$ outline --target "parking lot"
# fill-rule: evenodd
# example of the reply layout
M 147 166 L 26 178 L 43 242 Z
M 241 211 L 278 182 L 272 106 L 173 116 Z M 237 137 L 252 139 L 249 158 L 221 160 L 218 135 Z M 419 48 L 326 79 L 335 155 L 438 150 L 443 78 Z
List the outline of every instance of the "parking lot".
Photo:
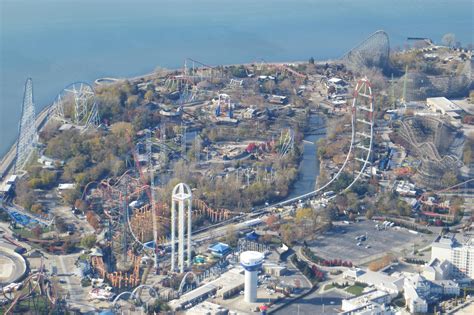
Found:
M 354 264 L 362 264 L 367 262 L 376 257 L 388 252 L 407 254 L 412 251 L 415 243 L 415 248 L 420 248 L 430 244 L 435 237 L 435 234 L 428 235 L 420 233 L 416 234 L 411 233 L 406 229 L 395 226 L 384 230 L 377 230 L 375 227 L 376 223 L 371 220 L 364 220 L 356 223 L 346 224 L 339 222 L 335 223 L 333 228 L 324 234 L 319 236 L 309 244 L 313 252 L 319 256 L 326 259 L 340 259 L 350 261 Z M 366 241 L 360 241 L 356 240 L 357 236 L 366 236 Z
M 275 314 L 281 315 L 288 314 L 312 315 L 315 314 L 338 314 L 342 305 L 342 299 L 346 298 L 351 296 L 348 293 L 347 295 L 335 290 L 333 290 L 328 292 L 320 294 L 321 293 L 314 292 L 303 298 L 275 312 Z

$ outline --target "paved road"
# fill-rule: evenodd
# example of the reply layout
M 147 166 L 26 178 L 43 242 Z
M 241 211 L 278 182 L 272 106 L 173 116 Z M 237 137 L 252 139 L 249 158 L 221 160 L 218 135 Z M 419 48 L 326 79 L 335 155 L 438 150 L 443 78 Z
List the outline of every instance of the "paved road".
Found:
M 0 286 L 15 282 L 26 272 L 26 263 L 24 259 L 20 255 L 16 255 L 12 253 L 13 249 L 6 249 L 10 246 L 0 241 Z

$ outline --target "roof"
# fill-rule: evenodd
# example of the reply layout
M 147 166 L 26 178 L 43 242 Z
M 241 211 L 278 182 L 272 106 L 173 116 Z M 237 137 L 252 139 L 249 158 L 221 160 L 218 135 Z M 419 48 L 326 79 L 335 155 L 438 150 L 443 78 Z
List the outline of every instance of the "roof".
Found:
M 7 183 L 15 183 L 18 177 L 17 175 L 12 175 L 8 178 Z
M 0 185 L 0 192 L 2 192 L 6 193 L 10 191 L 12 187 L 12 185 L 10 184 L 3 184 L 5 185 Z
M 102 250 L 100 248 L 96 247 L 92 248 L 90 255 L 91 256 L 98 256 L 102 257 L 103 255 Z
M 59 190 L 65 190 L 74 189 L 76 186 L 76 184 L 72 183 L 66 183 L 64 184 L 59 184 L 58 187 Z
M 348 311 L 362 307 L 366 305 L 371 301 L 374 301 L 380 298 L 385 297 L 389 295 L 387 292 L 379 290 L 373 290 L 358 296 L 344 300 L 352 306 L 350 307 L 346 307 L 345 311 Z
M 404 277 L 393 277 L 381 272 L 376 272 L 368 270 L 360 276 L 358 276 L 356 280 L 365 283 L 379 287 L 384 287 L 382 288 L 396 291 L 402 290 Z
M 187 310 L 186 314 L 214 314 L 218 312 L 228 311 L 227 310 L 227 309 L 218 304 L 213 303 L 208 301 L 202 301 L 204 302 L 198 304 L 191 308 Z
M 336 84 L 342 82 L 343 80 L 339 78 L 335 77 L 332 78 L 327 81 L 330 83 L 334 83 Z
M 255 240 L 259 238 L 261 236 L 258 234 L 254 231 L 253 231 L 251 232 L 250 232 L 246 234 L 246 238 L 250 240 Z
M 452 111 L 459 111 L 462 109 L 461 108 L 446 98 L 444 97 L 431 97 L 433 98 L 428 98 L 426 99 L 427 103 L 429 103 L 447 112 Z
M 217 252 L 224 252 L 229 250 L 230 248 L 230 246 L 224 243 L 219 242 L 213 245 L 208 248 L 210 251 Z
M 176 309 L 190 302 L 195 300 L 200 297 L 210 293 L 216 290 L 218 288 L 214 285 L 210 284 L 206 284 L 204 285 L 199 287 L 189 292 L 182 295 L 179 299 L 173 300 L 168 303 L 172 309 Z
M 245 251 L 240 254 L 240 260 L 243 265 L 253 265 L 262 263 L 264 259 L 264 254 L 256 251 Z

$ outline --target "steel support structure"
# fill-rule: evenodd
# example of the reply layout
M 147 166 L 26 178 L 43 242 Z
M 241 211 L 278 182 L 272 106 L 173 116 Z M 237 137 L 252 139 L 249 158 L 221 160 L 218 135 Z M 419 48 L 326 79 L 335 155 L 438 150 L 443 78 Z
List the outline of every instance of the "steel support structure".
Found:
M 181 183 L 174 187 L 172 194 L 171 225 L 171 271 L 175 271 L 175 248 L 176 226 L 176 212 L 178 209 L 178 267 L 180 272 L 183 273 L 185 268 L 184 259 L 184 250 L 185 218 L 187 215 L 187 267 L 191 267 L 191 236 L 192 232 L 191 227 L 191 222 L 192 218 L 191 214 L 192 206 L 192 195 L 190 187 L 187 184 Z
M 31 78 L 28 78 L 25 84 L 21 118 L 19 126 L 19 134 L 16 149 L 16 153 L 15 172 L 23 169 L 23 168 L 33 152 L 38 142 L 38 136 L 36 128 L 36 123 L 35 108 L 33 98 L 33 83 Z

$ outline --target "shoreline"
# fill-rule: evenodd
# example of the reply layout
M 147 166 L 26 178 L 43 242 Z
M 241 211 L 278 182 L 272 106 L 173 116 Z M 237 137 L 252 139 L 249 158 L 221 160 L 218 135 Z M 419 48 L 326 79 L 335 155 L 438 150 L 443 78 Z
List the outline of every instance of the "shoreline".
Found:
M 3 180 L 10 172 L 14 164 L 16 153 L 16 146 L 18 139 L 18 134 L 8 150 L 3 154 L 0 160 L 0 180 Z M 44 107 L 36 116 L 36 125 L 39 133 L 48 122 L 49 118 L 47 114 L 54 103 L 54 101 Z M 136 76 L 130 77 L 121 77 L 117 78 L 113 77 L 100 77 L 93 80 L 93 85 L 97 87 L 96 81 L 102 79 L 117 79 L 117 82 L 126 81 L 134 82 L 151 77 L 155 74 L 155 70 L 151 72 Z M 264 60 L 260 60 L 269 65 L 290 65 L 292 64 L 297 65 L 306 63 L 309 61 L 298 61 L 276 62 L 267 62 Z M 259 62 L 252 62 L 248 63 L 242 63 L 219 65 L 215 65 L 211 67 L 248 66 Z M 315 60 L 315 65 L 323 65 L 327 63 L 330 64 L 339 61 L 339 59 L 329 59 L 325 60 Z M 171 69 L 163 68 L 164 71 L 173 72 L 183 68 L 177 68 Z M 158 65 L 155 69 L 158 69 Z M 7 163 L 7 165 L 3 164 Z

